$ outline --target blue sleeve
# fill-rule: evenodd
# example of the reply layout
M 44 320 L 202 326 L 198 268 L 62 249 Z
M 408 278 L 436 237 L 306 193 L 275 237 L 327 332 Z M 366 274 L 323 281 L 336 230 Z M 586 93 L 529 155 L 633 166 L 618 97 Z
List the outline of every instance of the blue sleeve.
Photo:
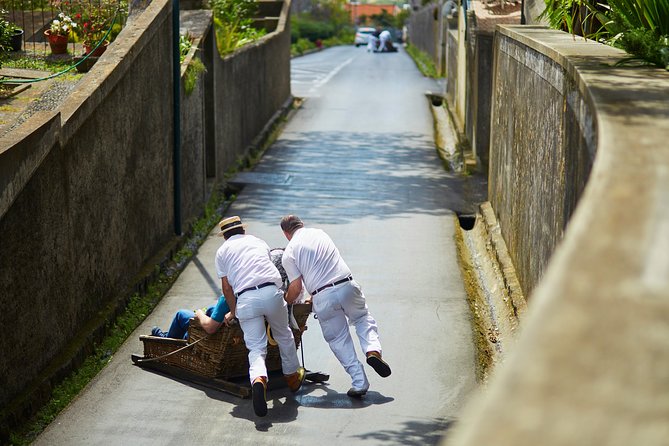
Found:
M 216 305 L 211 315 L 211 318 L 218 322 L 223 322 L 225 316 L 230 310 L 224 296 L 220 296 Z

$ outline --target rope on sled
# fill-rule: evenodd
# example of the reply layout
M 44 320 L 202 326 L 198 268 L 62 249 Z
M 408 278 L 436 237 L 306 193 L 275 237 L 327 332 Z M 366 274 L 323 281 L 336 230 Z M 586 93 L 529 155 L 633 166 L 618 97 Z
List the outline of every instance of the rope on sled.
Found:
M 209 336 L 207 335 L 194 342 L 186 345 L 178 349 L 168 353 L 161 356 L 150 358 L 142 358 L 137 360 L 138 363 L 150 362 L 160 360 L 170 356 L 184 350 L 192 347 L 203 340 L 208 338 Z

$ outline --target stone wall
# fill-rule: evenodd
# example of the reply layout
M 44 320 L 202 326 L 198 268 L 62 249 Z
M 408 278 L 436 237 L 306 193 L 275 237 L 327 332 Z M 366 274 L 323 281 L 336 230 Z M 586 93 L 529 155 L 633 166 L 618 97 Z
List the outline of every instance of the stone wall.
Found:
M 529 303 L 516 344 L 492 376 L 485 391 L 469 404 L 446 444 L 464 446 L 487 444 L 523 446 L 528 445 L 602 444 L 611 445 L 664 445 L 669 434 L 666 391 L 669 385 L 669 229 L 669 106 L 669 73 L 658 68 L 614 66 L 628 55 L 614 48 L 541 27 L 498 26 L 492 115 L 490 196 L 508 246 L 514 250 L 514 261 Z
M 458 45 L 457 27 L 453 28 L 449 27 L 446 34 L 446 96 L 449 104 L 455 104 L 457 89 Z
M 440 6 L 433 4 L 428 4 L 417 11 L 413 11 L 408 20 L 408 27 L 409 43 L 430 56 L 435 66 L 439 66 L 439 40 Z
M 2 431 L 48 398 L 52 387 L 90 352 L 91 341 L 101 334 L 109 317 L 122 306 L 136 283 L 178 239 L 175 229 L 171 3 L 166 0 L 154 0 L 144 11 L 136 12 L 113 44 L 55 112 L 38 114 L 0 140 L 0 169 L 3 191 L 0 197 L 0 303 L 4 309 L 0 321 L 7 329 L 0 347 L 0 398 Z M 181 212 L 183 224 L 198 218 L 214 184 L 239 160 L 290 99 L 289 34 L 286 24 L 289 3 L 285 4 L 280 29 L 254 44 L 223 59 L 216 52 L 210 14 L 193 21 L 199 31 L 196 54 L 204 60 L 208 72 L 200 77 L 191 95 L 181 90 Z
M 266 37 L 254 44 L 250 45 L 223 59 L 214 58 L 214 81 L 216 92 L 214 96 L 214 106 L 218 120 L 215 129 L 216 151 L 216 168 L 219 173 L 225 172 L 230 166 L 234 166 L 237 160 L 245 155 L 254 138 L 259 135 L 275 113 L 284 105 L 289 96 L 290 88 L 290 32 L 285 32 L 278 35 Z
M 523 44 L 500 33 L 496 44 L 491 121 L 491 144 L 488 197 L 495 211 L 524 292 L 529 295 L 541 278 L 551 256 L 564 231 L 587 180 L 597 144 L 596 122 L 593 108 L 586 95 L 581 94 L 576 83 L 559 63 L 547 55 L 530 50 Z

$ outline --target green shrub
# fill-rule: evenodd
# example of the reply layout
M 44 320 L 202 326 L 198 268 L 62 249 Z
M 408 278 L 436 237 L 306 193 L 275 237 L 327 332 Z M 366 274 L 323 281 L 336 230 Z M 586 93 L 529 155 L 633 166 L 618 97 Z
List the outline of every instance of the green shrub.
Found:
M 305 38 L 299 38 L 297 42 L 291 45 L 291 55 L 302 55 L 307 51 L 316 48 L 316 44 Z
M 187 68 L 183 80 L 185 94 L 189 95 L 193 92 L 196 84 L 199 77 L 202 73 L 206 72 L 206 68 L 203 62 L 198 58 L 194 57 L 190 62 Z
M 337 0 L 321 0 L 312 3 L 309 12 L 295 14 L 291 15 L 291 43 L 295 44 L 302 38 L 314 42 L 318 41 L 325 42 L 337 37 L 342 41 L 353 41 L 354 30 L 350 22 L 350 18 L 349 13 L 345 10 L 343 1 Z
M 307 16 L 295 16 L 291 18 L 291 38 L 294 43 L 300 38 L 304 38 L 314 42 L 319 39 L 324 40 L 334 36 L 335 34 L 335 27 L 333 23 L 317 21 Z
M 251 0 L 212 0 L 211 5 L 214 15 L 214 21 L 216 30 L 217 44 L 220 54 L 224 55 L 233 51 L 237 48 L 251 41 L 256 40 L 261 37 L 267 32 L 263 29 L 259 30 L 253 27 L 253 18 L 257 10 L 257 5 L 255 1 Z
M 6 52 L 11 50 L 11 38 L 15 30 L 19 28 L 11 22 L 5 19 L 7 11 L 0 9 L 0 52 Z
M 669 0 L 545 0 L 546 8 L 540 17 L 547 19 L 552 27 L 597 40 L 622 48 L 635 57 L 624 60 L 642 60 L 649 64 L 669 69 Z
M 187 55 L 192 47 L 192 40 L 190 34 L 180 34 L 179 39 L 180 61 L 180 63 L 183 63 Z
M 410 55 L 416 64 L 419 70 L 424 76 L 432 78 L 437 78 L 439 77 L 434 63 L 431 58 L 428 54 L 420 50 L 416 47 L 412 45 L 407 45 L 406 48 L 407 53 Z

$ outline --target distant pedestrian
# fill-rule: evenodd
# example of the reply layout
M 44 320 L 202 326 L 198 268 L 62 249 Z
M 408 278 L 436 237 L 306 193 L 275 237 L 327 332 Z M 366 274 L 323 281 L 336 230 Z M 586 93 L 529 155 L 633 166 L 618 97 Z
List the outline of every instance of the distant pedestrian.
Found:
M 381 33 L 381 29 L 378 25 L 373 32 L 369 35 L 368 41 L 368 45 L 367 50 L 373 52 L 377 52 L 379 48 L 379 37 Z
M 388 30 L 384 30 L 379 34 L 379 38 L 378 51 L 380 52 L 389 51 L 388 45 L 392 45 L 390 32 Z
M 353 278 L 350 271 L 330 237 L 323 230 L 312 228 L 305 228 L 303 222 L 296 215 L 289 215 L 282 218 L 280 226 L 288 242 L 282 258 L 282 264 L 288 276 L 289 284 L 285 299 L 289 304 L 299 295 L 304 286 L 312 296 L 313 310 L 317 317 L 325 339 L 335 355 L 352 379 L 352 386 L 346 394 L 351 397 L 361 397 L 367 393 L 369 383 L 363 367 L 357 357 L 352 339 L 349 332 L 348 324 L 354 325 L 362 349 L 366 356 L 367 363 L 383 378 L 391 374 L 390 366 L 382 359 L 382 351 L 376 322 L 369 312 L 361 288 Z
M 229 325 L 231 319 L 236 316 L 244 335 L 244 341 L 249 353 L 249 375 L 252 386 L 253 411 L 259 416 L 265 416 L 267 412 L 266 392 L 268 377 L 265 361 L 268 341 L 265 320 L 269 323 L 273 337 L 279 346 L 283 373 L 289 388 L 294 392 L 299 390 L 306 375 L 305 370 L 299 363 L 293 333 L 289 326 L 289 317 L 286 303 L 283 298 L 282 281 L 281 274 L 271 259 L 269 246 L 262 240 L 246 233 L 240 217 L 234 215 L 219 222 L 220 235 L 226 239 L 215 255 L 215 265 L 222 284 L 222 290 L 230 311 L 224 318 L 225 323 Z M 196 316 L 207 333 L 214 333 L 221 324 L 198 310 Z

